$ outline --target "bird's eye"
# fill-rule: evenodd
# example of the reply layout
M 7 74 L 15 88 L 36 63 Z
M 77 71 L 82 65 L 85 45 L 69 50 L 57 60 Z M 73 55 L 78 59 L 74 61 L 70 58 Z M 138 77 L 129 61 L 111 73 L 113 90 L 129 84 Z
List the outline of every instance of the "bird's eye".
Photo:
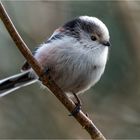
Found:
M 97 40 L 96 36 L 92 35 L 91 34 L 91 39 L 92 41 L 96 41 Z

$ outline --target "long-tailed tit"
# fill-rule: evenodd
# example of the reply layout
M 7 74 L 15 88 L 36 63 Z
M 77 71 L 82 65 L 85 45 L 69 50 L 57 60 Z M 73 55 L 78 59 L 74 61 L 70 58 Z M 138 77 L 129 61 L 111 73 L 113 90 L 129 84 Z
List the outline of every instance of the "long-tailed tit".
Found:
M 109 39 L 109 32 L 106 26 L 102 21 L 95 17 L 81 16 L 73 20 L 68 22 L 61 27 L 57 29 L 47 41 L 40 45 L 40 46 L 35 52 L 34 56 L 44 69 L 43 71 L 48 70 L 51 77 L 62 90 L 66 93 L 71 93 L 75 95 L 83 92 L 87 90 L 97 82 L 100 78 L 104 71 L 106 64 L 108 56 L 108 47 L 110 46 Z M 26 62 L 22 68 L 23 72 L 19 74 L 12 76 L 0 81 L 0 96 L 3 96 L 21 87 L 26 86 L 33 83 L 38 81 L 38 79 L 35 75 L 29 64 Z

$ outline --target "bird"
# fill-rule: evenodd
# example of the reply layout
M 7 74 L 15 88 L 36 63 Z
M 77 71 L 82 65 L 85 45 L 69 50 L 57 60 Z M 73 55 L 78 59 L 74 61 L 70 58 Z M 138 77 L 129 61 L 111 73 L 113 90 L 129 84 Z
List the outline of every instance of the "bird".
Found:
M 109 31 L 106 25 L 99 19 L 95 17 L 88 16 L 80 16 L 73 19 L 67 22 L 63 25 L 54 31 L 54 33 L 45 41 L 41 44 L 39 46 L 33 53 L 35 58 L 43 68 L 45 74 L 48 74 L 48 70 L 50 76 L 55 82 L 63 91 L 65 93 L 70 95 L 74 95 L 76 97 L 78 104 L 78 108 L 80 103 L 80 102 L 77 96 L 78 94 L 83 93 L 98 82 L 104 72 L 108 58 L 108 54 L 110 46 L 110 38 Z M 22 72 L 13 76 L 0 80 L 0 98 L 20 88 L 34 83 L 39 81 L 39 77 L 35 73 L 28 62 L 25 62 L 22 67 Z

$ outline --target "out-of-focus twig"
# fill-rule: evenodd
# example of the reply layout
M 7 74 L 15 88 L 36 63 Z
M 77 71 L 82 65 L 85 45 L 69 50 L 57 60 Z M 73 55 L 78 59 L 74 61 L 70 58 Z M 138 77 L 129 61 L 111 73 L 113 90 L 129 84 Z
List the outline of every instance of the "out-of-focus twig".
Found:
M 140 46 L 139 48 L 140 40 L 140 34 L 139 25 L 140 21 L 139 18 L 140 20 L 139 11 L 140 13 L 139 1 L 134 1 L 127 0 L 123 1 L 117 1 L 117 3 L 119 7 L 119 13 L 118 11 L 119 18 L 122 20 L 120 20 L 128 34 L 128 38 L 130 38 L 128 42 L 129 42 L 128 48 L 133 55 L 132 55 L 137 61 L 138 65 L 140 65 L 139 63 L 140 59 Z M 130 44 L 131 47 L 129 47 Z
M 73 101 L 67 97 L 67 96 L 55 83 L 51 78 L 46 75 L 44 75 L 44 73 L 43 69 L 39 64 L 35 58 L 33 56 L 31 52 L 28 48 L 27 46 L 18 33 L 16 29 L 6 11 L 4 8 L 4 7 L 0 1 L 0 17 L 8 31 L 16 45 L 24 57 L 25 57 L 27 61 L 31 66 L 38 76 L 39 77 L 41 77 L 42 83 L 50 89 L 50 90 L 60 101 L 71 113 L 75 107 L 75 105 Z M 101 133 L 96 127 L 90 119 L 81 111 L 78 114 L 74 115 L 74 116 L 78 122 L 82 125 L 83 129 L 84 127 L 90 135 L 92 139 L 101 140 L 105 140 L 104 136 Z

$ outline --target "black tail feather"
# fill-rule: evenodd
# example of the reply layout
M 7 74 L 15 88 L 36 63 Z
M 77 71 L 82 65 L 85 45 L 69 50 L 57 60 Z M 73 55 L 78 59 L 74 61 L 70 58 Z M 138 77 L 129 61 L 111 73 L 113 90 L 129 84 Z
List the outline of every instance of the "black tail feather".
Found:
M 24 72 L 26 73 L 22 73 L 12 76 L 13 77 L 9 77 L 5 79 L 0 81 L 0 96 L 3 96 L 21 87 L 26 86 L 34 82 L 36 82 L 37 78 L 36 80 L 33 76 L 31 77 L 29 72 Z

